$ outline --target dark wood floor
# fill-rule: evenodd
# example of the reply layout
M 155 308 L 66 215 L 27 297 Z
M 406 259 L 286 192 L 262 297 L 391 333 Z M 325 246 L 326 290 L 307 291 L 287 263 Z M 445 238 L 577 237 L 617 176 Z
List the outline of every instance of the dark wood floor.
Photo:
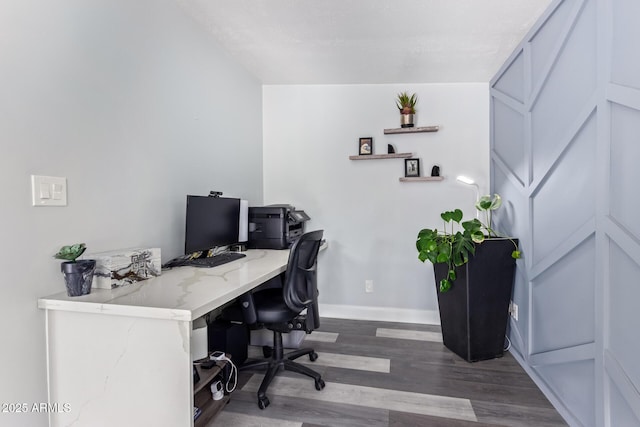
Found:
M 419 334 L 410 331 L 439 332 L 438 326 L 398 323 L 344 320 L 323 318 L 316 338 L 325 341 L 306 340 L 303 345 L 312 347 L 321 355 L 317 361 L 308 365 L 323 375 L 327 387 L 317 392 L 312 379 L 289 372 L 280 373 L 267 392 L 271 404 L 264 410 L 258 409 L 255 391 L 262 378 L 260 372 L 240 371 L 238 388 L 231 396 L 231 401 L 211 426 L 276 426 L 280 427 L 345 426 L 449 426 L 453 427 L 484 426 L 566 426 L 565 422 L 515 360 L 508 352 L 501 358 L 469 364 L 445 348 L 441 342 L 424 340 Z M 254 348 L 249 355 L 259 356 L 259 348 Z

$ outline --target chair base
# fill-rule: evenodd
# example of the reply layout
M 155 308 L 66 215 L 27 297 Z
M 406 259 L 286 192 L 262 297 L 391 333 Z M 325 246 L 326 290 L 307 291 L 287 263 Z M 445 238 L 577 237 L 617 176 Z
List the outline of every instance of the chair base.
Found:
M 239 368 L 242 370 L 265 366 L 267 367 L 265 375 L 257 393 L 258 405 L 261 409 L 265 409 L 270 403 L 266 395 L 267 389 L 279 370 L 282 369 L 302 374 L 314 379 L 316 389 L 321 390 L 325 387 L 325 383 L 320 374 L 304 365 L 296 362 L 293 360 L 308 354 L 310 361 L 315 361 L 318 357 L 317 353 L 311 348 L 306 348 L 300 349 L 284 354 L 282 343 L 282 335 L 279 331 L 274 331 L 274 345 L 271 359 L 265 360 L 259 360 L 246 363 Z

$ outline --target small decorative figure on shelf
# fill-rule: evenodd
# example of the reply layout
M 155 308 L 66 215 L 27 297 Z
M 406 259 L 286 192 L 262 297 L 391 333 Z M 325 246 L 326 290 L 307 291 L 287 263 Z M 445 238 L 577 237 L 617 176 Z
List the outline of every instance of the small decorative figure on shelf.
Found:
M 395 152 L 395 150 L 392 144 L 388 144 L 387 149 L 388 147 L 388 154 L 394 154 Z
M 440 176 L 440 168 L 438 165 L 434 165 L 432 168 L 431 175 L 432 177 L 436 177 Z

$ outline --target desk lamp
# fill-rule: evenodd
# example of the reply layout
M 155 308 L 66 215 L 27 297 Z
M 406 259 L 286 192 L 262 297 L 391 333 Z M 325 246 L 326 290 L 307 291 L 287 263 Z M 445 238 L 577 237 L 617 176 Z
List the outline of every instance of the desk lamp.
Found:
M 466 176 L 460 175 L 456 177 L 456 180 L 467 185 L 474 187 L 476 197 L 475 201 L 477 202 L 480 198 L 479 193 L 479 187 L 477 183 L 472 179 Z M 478 218 L 479 212 L 480 211 L 476 210 L 476 218 Z

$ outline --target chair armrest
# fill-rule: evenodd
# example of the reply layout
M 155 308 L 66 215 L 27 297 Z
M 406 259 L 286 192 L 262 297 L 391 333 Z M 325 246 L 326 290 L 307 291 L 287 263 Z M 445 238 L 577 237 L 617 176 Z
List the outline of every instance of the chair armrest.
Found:
M 317 297 L 307 308 L 306 330 L 309 331 L 317 329 L 320 327 L 320 319 L 318 307 Z
M 255 307 L 254 299 L 252 293 L 246 293 L 236 298 L 239 304 L 242 312 L 244 322 L 249 325 L 257 323 L 257 315 Z

